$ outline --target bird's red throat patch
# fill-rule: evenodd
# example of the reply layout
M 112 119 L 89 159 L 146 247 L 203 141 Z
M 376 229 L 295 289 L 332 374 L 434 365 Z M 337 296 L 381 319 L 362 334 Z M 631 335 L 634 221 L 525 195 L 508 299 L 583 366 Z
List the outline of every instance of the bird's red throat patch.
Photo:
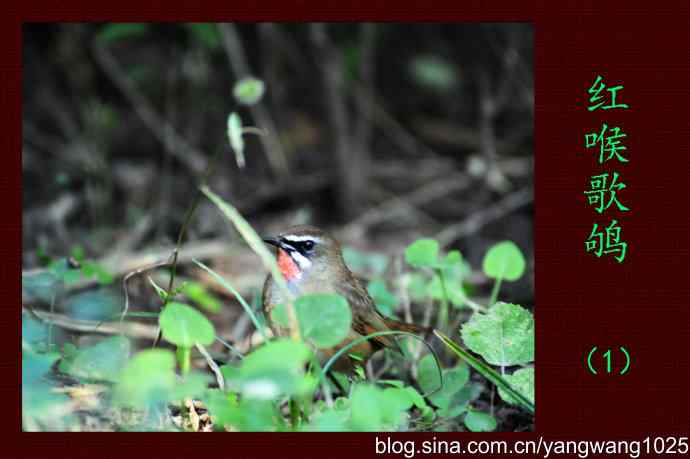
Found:
M 288 281 L 301 277 L 301 271 L 298 265 L 294 261 L 290 255 L 284 250 L 279 248 L 278 251 L 278 265 L 284 277 Z

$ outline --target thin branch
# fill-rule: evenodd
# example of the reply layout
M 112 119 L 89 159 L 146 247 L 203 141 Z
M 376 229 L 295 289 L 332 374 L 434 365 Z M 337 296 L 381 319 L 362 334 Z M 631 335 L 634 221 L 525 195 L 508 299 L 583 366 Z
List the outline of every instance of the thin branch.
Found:
M 469 216 L 463 220 L 454 224 L 449 225 L 441 231 L 434 237 L 442 246 L 446 246 L 454 241 L 458 239 L 463 238 L 475 233 L 488 224 L 501 218 L 528 204 L 532 203 L 533 199 L 533 191 L 531 186 L 529 186 L 509 194 L 497 202 Z

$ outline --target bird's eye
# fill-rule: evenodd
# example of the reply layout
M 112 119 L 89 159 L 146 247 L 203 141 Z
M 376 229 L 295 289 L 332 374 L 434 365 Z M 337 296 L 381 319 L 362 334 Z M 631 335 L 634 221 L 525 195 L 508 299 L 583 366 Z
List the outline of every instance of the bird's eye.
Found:
M 314 242 L 309 240 L 305 241 L 304 240 L 303 245 L 304 249 L 308 251 L 313 249 L 314 246 Z

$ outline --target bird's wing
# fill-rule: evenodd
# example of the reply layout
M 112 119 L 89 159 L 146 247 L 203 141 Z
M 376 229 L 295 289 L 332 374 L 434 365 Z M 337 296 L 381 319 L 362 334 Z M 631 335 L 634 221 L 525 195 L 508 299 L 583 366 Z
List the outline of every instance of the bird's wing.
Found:
M 366 290 L 362 286 L 357 279 L 353 277 L 352 282 L 347 282 L 339 283 L 337 289 L 337 293 L 345 297 L 349 302 L 352 312 L 352 327 L 354 331 L 363 336 L 382 331 L 391 331 L 384 319 L 376 309 L 373 301 Z M 370 341 L 375 348 L 389 347 L 397 350 L 401 350 L 393 335 L 384 335 L 371 338 Z

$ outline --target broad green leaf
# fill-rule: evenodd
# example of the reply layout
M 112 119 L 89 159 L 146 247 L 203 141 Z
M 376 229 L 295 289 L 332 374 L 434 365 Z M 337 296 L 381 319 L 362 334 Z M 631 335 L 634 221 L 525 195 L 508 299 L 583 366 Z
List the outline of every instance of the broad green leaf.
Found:
M 171 302 L 165 308 L 159 317 L 159 322 L 163 336 L 168 341 L 178 346 L 186 348 L 191 348 L 197 343 L 205 346 L 212 344 L 215 339 L 215 332 L 213 324 L 201 313 L 197 310 L 187 305 L 175 302 Z
M 243 168 L 245 164 L 244 151 L 244 142 L 242 129 L 243 129 L 241 118 L 235 111 L 229 115 L 227 122 L 227 133 L 230 145 L 236 156 L 238 167 Z
M 381 279 L 377 279 L 369 282 L 367 289 L 375 304 L 379 312 L 386 316 L 390 317 L 394 317 L 394 311 L 398 303 L 397 297 L 390 292 L 387 288 L 385 281 Z
M 92 346 L 77 350 L 64 369 L 61 365 L 61 370 L 76 377 L 92 380 L 116 381 L 120 372 L 127 362 L 130 351 L 130 344 L 128 339 L 120 336 L 107 338 Z
M 175 356 L 172 351 L 161 349 L 149 349 L 136 354 L 125 366 L 120 375 L 114 390 L 114 401 L 118 404 L 140 408 L 171 400 L 177 383 L 175 372 Z
M 373 386 L 366 384 L 359 384 L 354 387 L 351 397 L 351 411 L 350 424 L 353 430 L 358 431 L 380 431 L 383 423 L 383 414 L 379 402 L 379 389 Z
M 505 375 L 505 380 L 534 404 L 535 399 L 534 376 L 534 367 L 529 367 L 527 368 L 523 368 L 516 371 L 510 375 Z M 515 398 L 509 395 L 506 391 L 499 387 L 498 391 L 501 398 L 508 403 L 518 406 L 519 402 Z
M 243 398 L 235 405 L 231 404 L 226 411 L 224 420 L 226 424 L 237 430 L 245 432 L 264 431 L 274 431 L 278 430 L 280 420 L 282 420 L 281 415 L 275 403 L 269 400 L 265 400 L 250 398 Z
M 48 334 L 48 328 L 47 324 L 34 318 L 27 313 L 22 313 L 22 341 L 30 346 L 38 346 L 43 345 L 47 342 Z
M 476 432 L 485 432 L 494 431 L 497 425 L 496 420 L 489 414 L 477 411 L 470 411 L 466 414 L 464 422 L 469 431 Z
M 208 410 L 213 422 L 214 431 L 222 431 L 224 427 L 230 425 L 234 415 L 234 409 L 238 403 L 235 395 L 231 393 L 227 394 L 219 389 L 209 389 L 203 399 L 204 403 Z
M 415 267 L 436 267 L 438 264 L 438 256 L 439 246 L 438 242 L 432 239 L 418 239 L 406 248 L 405 253 L 405 258 L 407 263 Z
M 438 91 L 446 91 L 454 87 L 457 83 L 458 77 L 455 69 L 449 61 L 438 55 L 419 55 L 412 60 L 410 67 L 412 75 L 419 84 Z
M 143 35 L 149 30 L 149 25 L 144 23 L 114 23 L 112 24 L 108 24 L 102 27 L 97 36 L 97 39 L 102 43 L 107 44 L 126 39 L 138 37 Z
M 265 91 L 265 86 L 263 81 L 252 77 L 247 77 L 237 82 L 234 87 L 233 92 L 234 97 L 239 103 L 247 105 L 254 105 L 261 99 Z
M 517 245 L 510 241 L 504 241 L 495 245 L 488 250 L 483 260 L 483 271 L 487 276 L 495 279 L 499 278 L 514 281 L 518 279 L 523 275 L 525 268 L 525 258 Z
M 310 423 L 303 426 L 300 430 L 307 432 L 339 432 L 348 431 L 349 427 L 347 423 L 347 419 L 343 414 L 343 413 L 336 410 L 329 410 L 316 413 L 312 416 Z
M 454 397 L 467 383 L 469 379 L 469 370 L 466 365 L 460 364 L 453 369 L 443 369 L 443 385 L 439 390 L 440 382 L 437 365 L 432 355 L 430 353 L 420 360 L 418 368 L 418 382 L 421 388 L 426 393 L 434 392 L 428 397 L 437 407 L 444 409 L 449 407 Z
M 40 354 L 29 352 L 22 352 L 22 385 L 24 386 L 37 383 L 49 373 L 54 363 L 58 360 L 60 356 L 58 353 Z
M 247 398 L 266 399 L 275 399 L 282 395 L 301 394 L 310 390 L 313 382 L 305 377 L 304 372 L 305 365 L 311 354 L 309 347 L 302 342 L 286 339 L 278 339 L 267 343 L 247 355 L 238 366 L 224 366 L 220 368 L 225 376 L 228 387 L 241 393 Z
M 302 296 L 294 302 L 302 338 L 311 342 L 318 348 L 329 348 L 338 344 L 349 335 L 352 318 L 352 314 L 346 299 L 340 295 L 330 294 L 312 294 Z
M 31 301 L 36 299 L 49 304 L 58 290 L 60 279 L 52 271 L 47 271 L 36 274 L 28 275 L 22 274 L 22 297 L 25 297 Z
M 172 393 L 172 399 L 179 400 L 190 398 L 198 398 L 204 395 L 207 389 L 208 385 L 212 380 L 211 375 L 206 373 L 192 372 L 186 374 L 182 380 L 177 383 Z
M 69 298 L 65 303 L 64 307 L 69 313 L 70 317 L 82 320 L 104 321 L 121 312 L 122 304 L 122 300 L 121 296 L 110 288 L 102 287 L 100 288 L 79 293 Z
M 468 348 L 474 352 L 481 355 L 487 362 L 493 365 L 506 366 L 530 363 L 534 358 L 534 324 L 532 314 L 521 306 L 509 303 L 497 302 L 486 314 L 480 313 L 473 314 L 472 318 L 462 326 L 461 333 L 463 341 Z

